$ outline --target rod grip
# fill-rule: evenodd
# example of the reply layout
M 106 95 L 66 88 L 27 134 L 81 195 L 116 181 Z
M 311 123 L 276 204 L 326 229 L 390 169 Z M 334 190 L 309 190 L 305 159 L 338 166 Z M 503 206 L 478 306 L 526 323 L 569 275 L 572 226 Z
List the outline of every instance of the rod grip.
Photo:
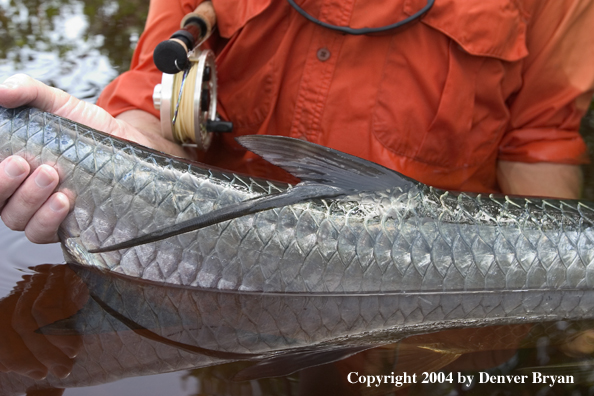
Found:
M 181 29 L 177 31 L 168 39 L 158 44 L 153 53 L 153 59 L 156 66 L 161 72 L 169 74 L 175 74 L 183 70 L 189 66 L 187 55 L 190 50 L 203 41 L 211 34 L 216 22 L 216 16 L 211 1 L 205 1 L 198 6 L 194 11 L 184 16 L 181 23 Z
M 216 16 L 214 8 L 211 1 L 204 1 L 203 3 L 199 4 L 197 8 L 192 12 L 184 16 L 181 22 L 180 27 L 184 27 L 188 23 L 191 18 L 198 18 L 204 22 L 205 26 L 204 33 L 203 37 L 207 37 L 211 34 L 213 29 L 216 24 Z

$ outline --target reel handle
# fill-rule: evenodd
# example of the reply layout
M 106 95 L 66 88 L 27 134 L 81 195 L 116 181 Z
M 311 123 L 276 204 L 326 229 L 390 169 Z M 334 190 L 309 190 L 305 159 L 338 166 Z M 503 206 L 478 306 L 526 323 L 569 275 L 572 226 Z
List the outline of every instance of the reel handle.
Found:
M 211 1 L 205 1 L 198 6 L 193 12 L 184 16 L 181 23 L 181 29 L 175 32 L 169 39 L 158 44 L 153 53 L 153 59 L 156 66 L 161 72 L 169 74 L 175 74 L 183 70 L 189 66 L 188 52 L 207 39 L 210 35 L 216 23 L 216 15 Z
M 206 129 L 208 132 L 225 133 L 229 133 L 233 131 L 233 123 L 228 121 L 216 120 L 207 120 L 206 123 Z

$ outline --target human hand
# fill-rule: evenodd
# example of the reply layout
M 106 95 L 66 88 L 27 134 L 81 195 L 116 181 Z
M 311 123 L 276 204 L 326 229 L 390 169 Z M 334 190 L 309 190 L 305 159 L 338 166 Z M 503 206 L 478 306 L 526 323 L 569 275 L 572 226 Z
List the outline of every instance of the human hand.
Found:
M 21 157 L 11 156 L 0 163 L 0 217 L 11 230 L 24 231 L 28 239 L 36 243 L 49 243 L 58 241 L 57 232 L 58 228 L 69 212 L 73 198 L 55 190 L 59 182 L 59 170 L 47 165 L 41 165 L 35 168 Z M 158 128 L 141 131 L 126 121 L 114 118 L 104 110 L 94 105 L 77 99 L 63 91 L 48 86 L 23 74 L 12 76 L 0 85 L 0 106 L 11 108 L 27 105 L 64 117 L 98 130 L 174 155 L 183 156 L 184 152 L 181 148 L 161 135 Z
M 583 174 L 579 165 L 562 164 L 542 162 L 536 163 L 525 163 L 499 160 L 497 167 L 497 176 L 499 185 L 503 193 L 517 195 L 546 197 L 562 199 L 579 199 L 583 183 Z

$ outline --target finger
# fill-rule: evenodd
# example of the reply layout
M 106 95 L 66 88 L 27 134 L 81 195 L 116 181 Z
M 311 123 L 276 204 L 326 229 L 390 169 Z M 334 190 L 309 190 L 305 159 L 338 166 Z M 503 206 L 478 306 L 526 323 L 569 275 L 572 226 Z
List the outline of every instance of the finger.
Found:
M 40 375 L 46 374 L 50 372 L 59 378 L 64 378 L 69 375 L 74 365 L 75 361 L 66 355 L 48 339 L 45 335 L 36 333 L 36 326 L 31 327 L 32 319 L 29 313 L 28 317 L 13 318 L 13 326 L 20 336 L 22 341 L 26 347 L 35 358 L 35 361 L 41 363 L 45 369 L 41 371 Z M 15 310 L 15 313 L 21 313 L 21 310 Z
M 28 105 L 39 109 L 90 126 L 95 129 L 110 133 L 119 131 L 121 127 L 112 116 L 103 109 L 90 103 L 82 101 L 59 89 L 47 86 L 47 85 L 24 74 L 16 74 L 6 79 L 0 86 L 0 106 L 12 108 L 24 105 Z
M 23 342 L 34 356 L 40 362 L 51 372 L 59 378 L 65 378 L 70 372 L 74 362 L 46 338 L 44 334 L 38 332 L 39 325 L 34 316 L 35 304 L 39 298 L 41 292 L 43 292 L 51 280 L 51 274 L 43 273 L 39 273 L 34 275 L 29 283 L 20 296 L 15 306 L 12 318 L 12 327 L 20 336 Z M 56 293 L 61 293 L 61 290 L 55 290 Z
M 24 74 L 17 74 L 6 79 L 4 83 L 0 84 L 0 106 L 11 108 L 24 105 L 28 105 L 39 109 L 71 120 L 117 137 L 128 139 L 145 146 L 171 153 L 178 156 L 185 157 L 185 152 L 176 144 L 162 137 L 160 133 L 143 133 L 123 120 L 116 120 L 105 110 L 95 105 L 80 100 L 58 89 L 50 87 Z
M 47 368 L 38 360 L 28 348 L 12 325 L 11 317 L 13 317 L 15 308 L 20 297 L 17 292 L 3 299 L 0 305 L 0 311 L 1 317 L 5 319 L 0 322 L 0 334 L 2 338 L 2 342 L 0 342 L 0 363 L 6 372 L 13 371 L 37 380 L 44 379 L 48 372 Z
M 6 202 L 17 189 L 29 173 L 30 167 L 28 163 L 22 158 L 18 156 L 11 156 L 0 163 L 0 208 L 2 208 Z
M 33 306 L 31 312 L 39 327 L 43 327 L 56 322 L 62 319 L 70 317 L 75 314 L 87 303 L 89 296 L 88 287 L 68 265 L 58 265 L 50 268 L 50 273 L 44 288 L 40 293 Z M 55 346 L 71 359 L 76 357 L 82 346 L 82 337 L 73 335 L 53 335 L 45 334 L 46 338 Z
M 70 208 L 70 202 L 64 193 L 57 192 L 50 197 L 35 213 L 25 227 L 25 233 L 28 239 L 34 243 L 47 243 L 58 242 L 57 232 L 60 225 L 66 217 Z
M 44 203 L 52 193 L 58 183 L 59 179 L 57 171 L 53 168 L 47 165 L 41 165 L 28 177 L 14 193 L 5 205 L 1 213 L 2 219 L 7 226 L 14 230 L 23 231 L 27 224 L 34 214 Z
M 16 74 L 6 79 L 0 86 L 0 105 L 6 107 L 12 108 L 28 104 L 41 109 L 49 111 L 53 108 L 61 107 L 68 102 L 70 95 L 61 90 L 48 86 L 37 80 L 25 74 Z
M 18 334 L 11 328 L 9 329 L 3 329 L 2 336 L 2 343 L 0 343 L 0 361 L 6 372 L 12 371 L 29 377 L 36 380 L 40 380 L 46 377 L 48 373 L 47 367 L 40 362 L 31 352 Z M 10 323 L 6 326 L 9 327 Z

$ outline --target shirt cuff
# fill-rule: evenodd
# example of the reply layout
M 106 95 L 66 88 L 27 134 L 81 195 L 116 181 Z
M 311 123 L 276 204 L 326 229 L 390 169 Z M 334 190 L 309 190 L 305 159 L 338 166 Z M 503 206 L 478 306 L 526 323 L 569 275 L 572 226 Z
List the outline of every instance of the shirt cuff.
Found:
M 578 165 L 589 163 L 588 151 L 585 143 L 578 131 L 563 130 L 552 128 L 533 128 L 531 129 L 519 129 L 508 132 L 504 137 L 499 147 L 499 153 L 498 157 L 500 160 L 529 163 L 546 162 Z
M 128 110 L 142 110 L 151 114 L 158 118 L 160 115 L 159 111 L 154 108 L 152 96 L 155 85 L 159 84 L 161 79 L 161 74 L 148 71 L 136 70 L 131 70 L 122 74 L 110 83 L 103 91 L 98 99 L 96 104 L 106 110 L 114 117 Z

